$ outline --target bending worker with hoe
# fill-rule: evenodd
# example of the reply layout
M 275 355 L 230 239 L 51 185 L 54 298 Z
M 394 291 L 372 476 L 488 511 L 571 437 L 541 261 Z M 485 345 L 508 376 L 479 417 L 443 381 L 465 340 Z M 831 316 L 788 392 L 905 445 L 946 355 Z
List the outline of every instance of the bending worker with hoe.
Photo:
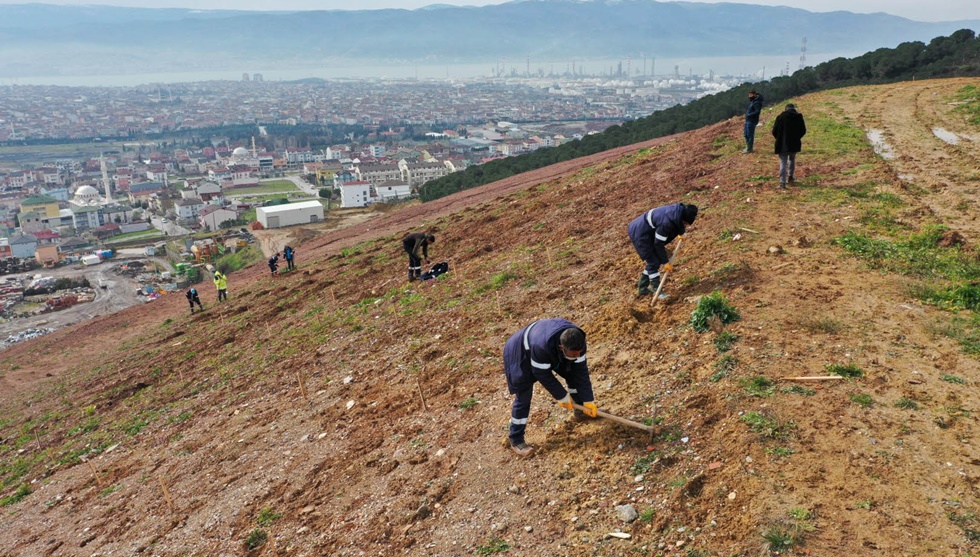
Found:
M 525 443 L 525 431 L 529 415 L 534 383 L 539 382 L 556 400 L 558 405 L 575 412 L 576 419 L 582 419 L 586 415 L 594 419 L 598 414 L 586 360 L 586 334 L 572 322 L 560 318 L 539 320 L 512 335 L 506 342 L 503 355 L 505 372 L 509 392 L 515 395 L 509 431 L 510 448 L 520 456 L 529 456 L 534 450 Z M 567 392 L 554 374 L 565 379 L 568 386 Z M 574 403 L 584 407 L 583 411 L 574 408 Z
M 684 234 L 686 225 L 693 224 L 698 213 L 697 205 L 677 203 L 652 209 L 639 216 L 628 224 L 628 234 L 638 254 L 646 264 L 637 284 L 639 297 L 655 293 L 660 286 L 661 277 L 660 266 L 664 265 L 664 272 L 673 271 L 665 245 Z M 666 298 L 666 294 L 661 292 L 660 298 Z
M 434 243 L 435 239 L 434 235 L 421 232 L 408 234 L 402 241 L 402 245 L 409 258 L 408 273 L 408 280 L 411 282 L 419 278 L 422 273 L 422 259 L 427 265 L 429 261 L 427 249 L 430 244 Z M 421 257 L 419 252 L 421 248 Z

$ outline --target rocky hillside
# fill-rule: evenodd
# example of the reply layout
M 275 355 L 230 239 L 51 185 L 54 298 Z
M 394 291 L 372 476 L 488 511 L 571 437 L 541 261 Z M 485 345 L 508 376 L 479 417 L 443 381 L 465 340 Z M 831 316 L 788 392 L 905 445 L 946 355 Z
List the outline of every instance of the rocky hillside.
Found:
M 677 555 L 969 555 L 980 545 L 977 430 L 980 329 L 969 307 L 978 277 L 978 168 L 977 82 L 950 80 L 837 90 L 795 99 L 809 126 L 794 188 L 778 191 L 769 128 L 780 106 L 765 114 L 754 154 L 741 153 L 741 120 L 733 119 L 698 131 L 496 184 L 322 234 L 299 247 L 297 271 L 272 278 L 263 265 L 231 275 L 227 304 L 205 288 L 205 313 L 190 315 L 183 299 L 166 299 L 80 325 L 0 352 L 0 555 Z M 600 409 L 653 426 L 653 434 L 604 420 L 576 423 L 540 389 L 536 391 L 527 435 L 537 454 L 524 460 L 504 448 L 511 400 L 502 375 L 501 349 L 509 334 L 538 318 L 559 316 L 573 320 L 588 333 L 590 366 Z M 635 297 L 633 284 L 642 266 L 626 237 L 626 223 L 650 207 L 680 201 L 698 204 L 702 211 L 678 255 L 665 304 Z M 433 283 L 406 283 L 400 236 L 425 227 L 435 231 L 434 260 L 449 260 L 454 271 Z M 711 292 L 741 316 L 726 326 L 698 333 L 690 320 Z M 829 375 L 845 378 L 799 382 L 786 377 Z

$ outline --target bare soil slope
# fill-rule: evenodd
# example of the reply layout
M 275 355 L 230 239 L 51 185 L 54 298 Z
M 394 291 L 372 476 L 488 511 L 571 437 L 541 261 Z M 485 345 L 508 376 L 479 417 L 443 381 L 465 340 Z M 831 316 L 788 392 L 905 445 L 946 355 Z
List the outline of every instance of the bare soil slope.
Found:
M 834 243 L 848 232 L 875 235 L 945 224 L 965 251 L 977 240 L 978 130 L 957 110 L 953 95 L 975 81 L 943 80 L 831 91 L 795 100 L 809 122 L 795 187 L 778 192 L 768 128 L 779 107 L 764 118 L 754 154 L 741 154 L 741 120 L 535 172 L 317 236 L 300 245 L 297 272 L 271 278 L 263 264 L 231 275 L 227 304 L 205 296 L 206 312 L 190 316 L 182 299 L 164 300 L 96 319 L 0 353 L 0 478 L 2 555 L 489 555 L 758 555 L 970 555 L 980 544 L 977 430 L 979 364 L 950 333 L 964 317 L 916 299 L 917 278 L 872 268 Z M 655 436 L 601 420 L 576 424 L 540 389 L 535 394 L 527 440 L 539 449 L 531 459 L 520 459 L 504 448 L 510 405 L 499 357 L 507 336 L 535 319 L 557 316 L 575 321 L 589 334 L 589 362 L 600 407 L 623 417 L 655 423 Z M 672 298 L 656 307 L 633 293 L 641 265 L 624 233 L 627 222 L 651 207 L 679 200 L 702 206 L 666 287 Z M 454 272 L 433 283 L 407 283 L 399 239 L 406 231 L 435 230 L 434 260 L 449 259 Z M 738 336 L 729 352 L 718 351 L 715 333 L 696 333 L 688 323 L 698 297 L 719 289 L 742 316 L 725 330 Z M 862 378 L 800 384 L 785 376 L 824 375 L 828 364 L 854 365 Z M 865 135 L 869 130 L 895 157 L 879 158 Z M 641 515 L 625 521 L 615 507 L 629 504 Z M 932 129 L 938 127 L 961 138 L 954 145 Z

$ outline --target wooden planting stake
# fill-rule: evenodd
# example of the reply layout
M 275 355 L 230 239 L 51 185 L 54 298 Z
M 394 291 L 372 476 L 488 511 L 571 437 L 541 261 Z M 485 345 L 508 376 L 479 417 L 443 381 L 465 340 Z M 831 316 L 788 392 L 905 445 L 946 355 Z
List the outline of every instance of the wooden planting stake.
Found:
M 546 246 L 546 252 L 549 264 L 549 268 L 553 266 L 553 260 L 551 255 L 550 246 Z
M 102 482 L 93 464 L 88 459 L 86 461 L 99 488 L 103 487 L 102 486 Z
M 839 380 L 844 379 L 843 376 L 832 375 L 830 376 L 785 376 L 782 378 L 786 380 L 807 381 Z
M 165 498 L 167 505 L 171 512 L 175 512 L 175 507 L 168 490 L 161 476 L 158 476 L 158 480 Z
M 422 402 L 423 410 L 427 412 L 428 410 L 426 402 L 421 386 L 419 379 L 417 377 L 416 381 L 419 394 L 421 402 Z
M 304 398 L 308 400 L 308 396 L 301 374 L 297 370 L 296 375 L 301 393 Z
M 334 290 L 335 289 L 331 286 L 330 290 L 331 296 L 331 298 L 333 302 L 336 302 L 336 298 Z
M 35 427 L 33 431 L 36 441 L 37 447 L 40 452 L 41 449 L 41 445 L 39 440 L 39 436 Z
M 423 365 L 421 370 L 419 374 L 416 378 L 416 382 L 421 402 L 422 402 L 423 410 L 427 412 L 428 410 L 425 398 L 422 390 L 420 381 L 419 377 L 424 375 L 425 369 L 425 365 Z

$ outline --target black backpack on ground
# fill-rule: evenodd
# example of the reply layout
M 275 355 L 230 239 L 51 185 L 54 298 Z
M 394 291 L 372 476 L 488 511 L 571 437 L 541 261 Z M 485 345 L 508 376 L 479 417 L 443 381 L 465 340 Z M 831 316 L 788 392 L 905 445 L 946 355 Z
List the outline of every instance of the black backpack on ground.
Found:
M 421 280 L 429 280 L 434 279 L 438 276 L 445 273 L 449 271 L 449 266 L 447 262 L 440 262 L 433 265 L 430 270 L 422 274 L 419 278 Z

